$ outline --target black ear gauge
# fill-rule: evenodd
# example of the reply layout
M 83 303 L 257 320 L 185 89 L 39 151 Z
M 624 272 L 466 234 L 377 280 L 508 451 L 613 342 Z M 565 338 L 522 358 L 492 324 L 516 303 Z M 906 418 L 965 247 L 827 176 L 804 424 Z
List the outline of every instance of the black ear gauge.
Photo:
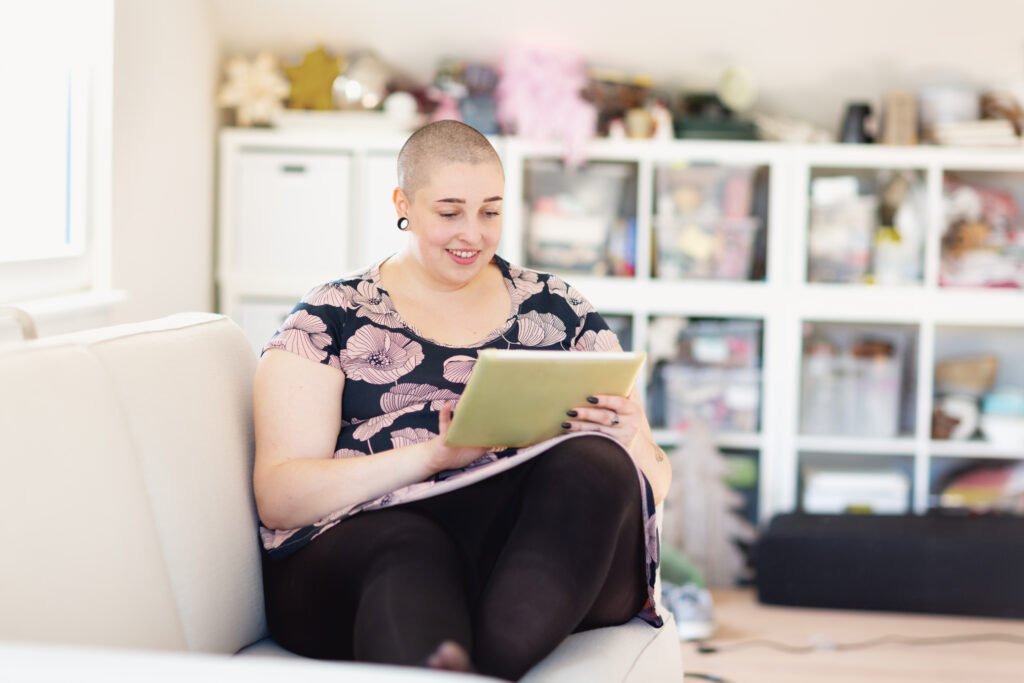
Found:
M 409 228 L 409 221 L 407 217 L 402 217 L 398 219 L 397 224 L 398 229 L 403 231 Z

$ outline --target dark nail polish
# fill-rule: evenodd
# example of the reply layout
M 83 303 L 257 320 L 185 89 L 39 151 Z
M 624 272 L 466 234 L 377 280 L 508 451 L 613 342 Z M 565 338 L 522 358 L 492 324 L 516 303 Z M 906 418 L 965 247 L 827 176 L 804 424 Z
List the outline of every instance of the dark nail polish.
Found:
M 564 422 L 560 424 L 563 429 L 568 429 L 571 427 L 570 423 L 566 422 Z
M 578 413 L 574 410 L 569 410 L 565 413 L 570 417 L 577 417 Z
M 597 404 L 599 400 L 595 397 L 589 397 L 588 396 L 587 401 L 592 404 Z

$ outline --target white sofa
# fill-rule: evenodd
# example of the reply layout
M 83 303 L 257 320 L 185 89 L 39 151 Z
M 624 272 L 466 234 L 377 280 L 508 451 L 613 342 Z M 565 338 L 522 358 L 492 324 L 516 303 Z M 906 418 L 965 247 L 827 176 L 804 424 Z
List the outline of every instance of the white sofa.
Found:
M 223 316 L 197 313 L 0 346 L 0 518 L 4 523 L 0 553 L 0 681 L 65 680 L 64 671 L 76 680 L 261 680 L 294 674 L 354 681 L 457 680 L 491 679 L 408 668 L 306 660 L 287 653 L 267 638 L 251 477 L 252 457 L 251 384 L 257 358 L 238 326 Z M 680 650 L 671 617 L 663 629 L 655 629 L 637 620 L 621 626 L 574 635 L 527 675 L 526 681 L 682 681 Z

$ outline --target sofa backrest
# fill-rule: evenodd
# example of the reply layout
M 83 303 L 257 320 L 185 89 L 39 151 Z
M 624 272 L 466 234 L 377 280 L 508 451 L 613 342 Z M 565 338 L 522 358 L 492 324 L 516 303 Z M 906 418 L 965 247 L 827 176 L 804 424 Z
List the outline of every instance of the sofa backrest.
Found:
M 0 554 L 0 638 L 232 653 L 265 635 L 256 514 L 251 487 L 252 456 L 251 388 L 256 359 L 242 331 L 226 317 L 210 314 L 182 314 L 158 320 L 0 346 L 0 518 L 5 526 Z

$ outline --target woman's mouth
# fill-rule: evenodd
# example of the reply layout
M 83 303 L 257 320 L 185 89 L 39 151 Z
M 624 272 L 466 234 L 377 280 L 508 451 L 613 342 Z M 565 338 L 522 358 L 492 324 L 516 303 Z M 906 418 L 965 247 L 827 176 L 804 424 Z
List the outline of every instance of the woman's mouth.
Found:
M 481 251 L 474 250 L 446 249 L 447 252 L 455 262 L 461 265 L 467 265 L 473 263 Z

